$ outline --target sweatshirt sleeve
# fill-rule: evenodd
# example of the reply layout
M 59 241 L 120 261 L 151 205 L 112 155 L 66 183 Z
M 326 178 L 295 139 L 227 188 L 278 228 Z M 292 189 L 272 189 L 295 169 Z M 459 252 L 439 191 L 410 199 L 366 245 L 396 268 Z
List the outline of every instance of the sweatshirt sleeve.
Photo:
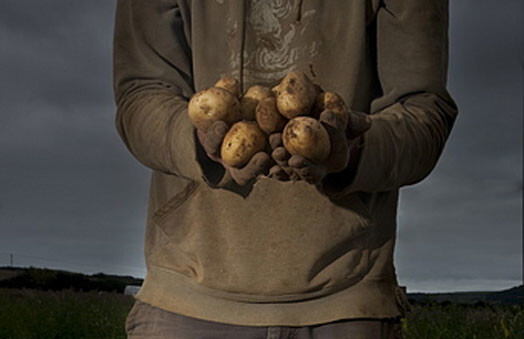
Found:
M 357 191 L 370 192 L 394 190 L 404 186 L 414 184 L 425 178 L 436 165 L 458 113 L 456 105 L 446 90 L 448 53 L 448 0 L 385 0 L 377 14 L 376 39 L 377 71 L 383 94 L 372 102 L 370 116 L 373 125 L 364 135 L 363 147 L 353 181 L 339 194 L 343 195 Z
M 199 181 L 205 180 L 199 159 L 196 134 L 187 114 L 188 100 L 194 92 L 193 88 L 188 13 L 173 0 L 138 1 L 128 0 L 118 0 L 116 11 L 113 52 L 114 68 L 114 88 L 117 111 L 115 124 L 118 132 L 127 147 L 137 160 L 151 169 Z

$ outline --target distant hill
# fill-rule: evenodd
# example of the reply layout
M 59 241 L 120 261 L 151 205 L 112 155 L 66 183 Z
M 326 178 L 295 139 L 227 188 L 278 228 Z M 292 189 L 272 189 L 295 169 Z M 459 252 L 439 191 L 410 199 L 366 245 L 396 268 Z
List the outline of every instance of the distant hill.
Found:
M 443 293 L 407 293 L 408 300 L 413 304 L 420 303 L 427 303 L 431 302 L 442 303 L 449 302 L 465 304 L 485 303 L 496 304 L 524 304 L 524 285 L 520 285 L 506 290 L 498 291 L 461 292 Z
M 95 290 L 100 291 L 115 291 L 124 294 L 125 286 L 132 285 L 140 286 L 144 280 L 128 276 L 111 275 L 100 273 L 92 275 L 88 275 L 60 270 L 56 270 L 37 268 L 0 267 L 0 288 L 27 288 L 45 290 L 52 290 L 73 289 L 85 291 Z M 413 304 L 436 303 L 447 303 L 474 304 L 478 303 L 499 304 L 524 304 L 524 285 L 523 285 L 500 291 L 463 292 L 445 293 L 407 293 L 408 300 Z
M 37 268 L 32 267 L 28 268 L 4 267 L 0 267 L 0 288 L 27 288 L 43 290 L 53 290 L 74 289 L 84 291 L 96 290 L 99 291 L 113 291 L 123 293 L 126 285 L 141 285 L 144 280 L 128 276 L 109 275 L 102 273 L 88 275 L 66 271 Z

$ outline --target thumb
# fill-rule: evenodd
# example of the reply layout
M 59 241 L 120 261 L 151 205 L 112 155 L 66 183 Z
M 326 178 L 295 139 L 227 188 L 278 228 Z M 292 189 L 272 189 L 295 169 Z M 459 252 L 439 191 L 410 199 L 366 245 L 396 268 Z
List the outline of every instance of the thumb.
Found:
M 346 131 L 347 137 L 350 139 L 356 138 L 364 133 L 369 130 L 372 124 L 372 120 L 369 115 L 361 112 L 351 111 L 348 114 L 348 125 Z
M 203 142 L 203 146 L 207 153 L 216 157 L 219 153 L 222 141 L 224 137 L 228 130 L 228 125 L 223 121 L 215 121 L 210 127 L 205 135 Z
M 320 115 L 319 120 L 324 126 L 328 125 L 333 128 L 341 128 L 341 125 L 334 112 L 328 109 L 325 109 Z
M 268 154 L 264 152 L 259 152 L 255 154 L 245 166 L 241 168 L 237 168 L 229 166 L 227 168 L 233 178 L 238 184 L 242 186 L 254 179 L 259 175 L 264 173 L 268 168 L 270 164 L 270 158 Z

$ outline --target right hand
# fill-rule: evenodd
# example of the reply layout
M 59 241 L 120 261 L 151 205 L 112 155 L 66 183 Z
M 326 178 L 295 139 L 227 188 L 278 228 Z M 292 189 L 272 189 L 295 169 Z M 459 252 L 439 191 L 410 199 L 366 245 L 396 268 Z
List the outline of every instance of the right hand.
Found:
M 271 159 L 267 153 L 262 151 L 255 154 L 253 156 L 245 166 L 241 168 L 232 167 L 224 163 L 220 157 L 220 151 L 222 142 L 229 128 L 227 124 L 223 121 L 220 120 L 213 123 L 210 127 L 207 132 L 197 130 L 198 139 L 210 159 L 221 164 L 230 174 L 233 179 L 238 185 L 243 186 L 255 179 L 259 175 L 264 173 L 269 166 Z
M 367 114 L 352 111 L 348 112 L 348 125 L 345 131 L 332 112 L 326 110 L 321 115 L 319 119 L 330 136 L 332 149 L 326 162 L 322 164 L 314 164 L 302 156 L 298 155 L 291 155 L 283 146 L 282 133 L 275 133 L 270 135 L 269 139 L 272 151 L 272 157 L 275 161 L 276 165 L 271 168 L 269 176 L 283 181 L 290 180 L 305 180 L 312 184 L 319 183 L 327 174 L 339 172 L 345 169 L 350 169 L 355 170 L 358 162 L 360 146 L 359 145 L 362 141 L 362 136 L 371 126 L 372 121 Z

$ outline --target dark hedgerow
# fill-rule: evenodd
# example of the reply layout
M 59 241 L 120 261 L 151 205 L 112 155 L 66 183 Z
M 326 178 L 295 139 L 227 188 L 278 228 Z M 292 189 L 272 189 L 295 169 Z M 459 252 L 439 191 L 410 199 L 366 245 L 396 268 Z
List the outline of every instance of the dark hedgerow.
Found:
M 140 285 L 143 280 L 130 277 L 114 276 L 101 273 L 93 275 L 87 275 L 65 271 L 36 268 L 31 267 L 27 269 L 21 270 L 19 274 L 9 279 L 0 280 L 0 288 L 23 288 L 44 290 L 57 291 L 65 289 L 73 289 L 81 291 L 102 291 L 123 293 L 126 285 Z

